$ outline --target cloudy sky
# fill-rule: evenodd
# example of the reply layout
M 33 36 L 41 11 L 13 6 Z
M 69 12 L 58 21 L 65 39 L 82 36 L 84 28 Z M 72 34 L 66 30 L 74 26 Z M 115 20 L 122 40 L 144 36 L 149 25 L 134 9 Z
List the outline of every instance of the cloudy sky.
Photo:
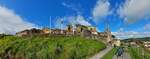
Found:
M 95 26 L 99 32 L 103 32 L 105 30 L 106 24 L 108 24 L 113 34 L 117 36 L 117 38 L 121 38 L 138 37 L 150 37 L 150 0 L 0 0 L 0 33 L 8 33 L 14 34 L 14 33 L 25 29 L 29 29 L 35 27 L 41 28 L 41 27 L 60 28 L 60 24 L 63 23 L 62 27 L 66 29 L 66 25 L 71 24 L 79 24 L 91 26 Z

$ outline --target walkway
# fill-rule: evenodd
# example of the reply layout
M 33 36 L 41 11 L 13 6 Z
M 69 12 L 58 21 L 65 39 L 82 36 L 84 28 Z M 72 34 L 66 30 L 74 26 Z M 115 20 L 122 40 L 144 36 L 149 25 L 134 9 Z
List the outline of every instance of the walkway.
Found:
M 89 59 L 100 59 L 113 48 L 111 47 L 107 47 L 107 48 L 101 51 Z
M 131 59 L 131 56 L 127 53 L 125 52 L 123 55 L 123 56 L 117 58 L 116 54 L 113 58 L 114 59 Z

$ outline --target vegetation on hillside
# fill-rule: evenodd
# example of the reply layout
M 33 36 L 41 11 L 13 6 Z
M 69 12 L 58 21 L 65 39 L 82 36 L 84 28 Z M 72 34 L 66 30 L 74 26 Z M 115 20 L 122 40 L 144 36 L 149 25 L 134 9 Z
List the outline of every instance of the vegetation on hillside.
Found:
M 0 59 L 87 59 L 92 55 L 105 48 L 105 44 L 102 43 L 102 42 L 94 40 L 90 40 L 76 36 L 69 37 L 61 36 L 57 37 L 59 36 L 42 37 L 37 36 L 26 38 L 17 37 L 13 36 L 7 36 L 0 39 Z
M 135 40 L 144 41 L 150 41 L 150 37 L 144 37 L 142 38 L 130 38 L 122 40 L 123 41 L 127 42 Z
M 115 53 L 117 49 L 118 48 L 114 48 L 111 50 L 102 57 L 102 59 L 112 59 L 115 54 Z
M 129 52 L 131 57 L 133 58 L 131 59 L 150 59 L 150 55 L 145 51 L 144 50 L 142 47 L 129 47 L 128 49 L 128 53 Z

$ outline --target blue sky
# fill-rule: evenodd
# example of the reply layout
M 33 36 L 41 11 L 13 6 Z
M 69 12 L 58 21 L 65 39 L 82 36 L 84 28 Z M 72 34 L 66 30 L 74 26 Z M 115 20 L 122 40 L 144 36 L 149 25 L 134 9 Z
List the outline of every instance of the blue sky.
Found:
M 63 27 L 68 24 L 73 23 L 73 22 L 85 25 L 89 25 L 94 26 L 98 29 L 97 30 L 101 32 L 105 30 L 106 24 L 107 22 L 113 34 L 117 36 L 118 38 L 137 37 L 141 37 L 146 36 L 150 37 L 149 33 L 150 35 L 150 1 L 148 0 L 0 0 L 0 21 L 2 25 L 5 25 L 0 29 L 0 33 L 3 33 L 7 32 L 11 33 L 13 28 L 14 29 L 15 28 L 13 31 L 17 32 L 17 30 L 22 30 L 28 28 L 40 26 L 41 27 L 49 27 L 50 21 L 51 19 L 51 28 L 60 28 L 59 23 L 60 19 L 64 21 L 64 23 Z M 16 28 L 14 27 L 15 25 L 16 27 Z

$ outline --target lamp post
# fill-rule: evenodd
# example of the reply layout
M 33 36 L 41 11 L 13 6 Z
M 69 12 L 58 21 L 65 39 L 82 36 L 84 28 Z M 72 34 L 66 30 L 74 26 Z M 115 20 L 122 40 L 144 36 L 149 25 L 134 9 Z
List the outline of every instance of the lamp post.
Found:
M 49 22 L 50 20 L 49 27 L 50 25 L 49 29 L 50 27 L 49 31 L 50 29 L 50 35 L 51 33 L 51 23 L 52 25 L 51 21 L 51 17 L 50 15 Z
M 60 28 L 61 26 L 61 34 L 63 34 L 63 26 L 62 28 L 63 23 L 63 19 L 62 18 L 60 22 L 61 24 Z

